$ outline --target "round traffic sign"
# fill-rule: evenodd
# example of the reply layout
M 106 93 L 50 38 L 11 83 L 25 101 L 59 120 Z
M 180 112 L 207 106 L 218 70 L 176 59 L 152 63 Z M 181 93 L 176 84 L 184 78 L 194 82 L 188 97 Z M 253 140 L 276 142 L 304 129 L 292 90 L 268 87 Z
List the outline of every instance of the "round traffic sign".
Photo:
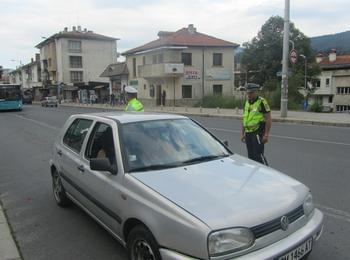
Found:
M 290 52 L 290 62 L 293 64 L 295 64 L 297 60 L 297 51 L 294 49 L 293 48 Z

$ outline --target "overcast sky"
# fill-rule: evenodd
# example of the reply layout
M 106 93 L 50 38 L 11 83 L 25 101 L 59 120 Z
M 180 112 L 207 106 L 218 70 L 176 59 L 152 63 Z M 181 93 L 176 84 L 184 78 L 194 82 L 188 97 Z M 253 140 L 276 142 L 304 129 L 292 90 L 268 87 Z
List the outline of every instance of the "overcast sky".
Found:
M 38 50 L 34 46 L 41 42 L 43 37 L 48 37 L 68 27 L 80 25 L 97 33 L 121 39 L 117 44 L 119 53 L 156 39 L 159 30 L 170 31 L 175 31 L 193 23 L 197 31 L 239 44 L 251 40 L 257 33 L 266 20 L 272 16 L 284 16 L 284 0 L 98 0 L 0 0 L 0 65 L 6 68 L 13 68 L 19 65 L 19 60 L 24 64 L 28 63 Z M 310 37 L 341 32 L 350 30 L 350 0 L 291 0 L 290 17 L 298 29 Z

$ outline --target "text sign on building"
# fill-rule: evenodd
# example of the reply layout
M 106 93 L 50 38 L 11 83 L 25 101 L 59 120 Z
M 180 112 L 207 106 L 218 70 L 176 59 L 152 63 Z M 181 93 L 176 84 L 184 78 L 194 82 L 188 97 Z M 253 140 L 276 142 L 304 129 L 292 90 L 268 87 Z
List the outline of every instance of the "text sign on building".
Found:
M 292 64 L 295 64 L 297 60 L 297 51 L 294 49 L 293 48 L 290 52 L 290 60 Z
M 184 79 L 187 80 L 197 80 L 201 79 L 200 71 L 198 70 L 186 70 L 184 73 Z

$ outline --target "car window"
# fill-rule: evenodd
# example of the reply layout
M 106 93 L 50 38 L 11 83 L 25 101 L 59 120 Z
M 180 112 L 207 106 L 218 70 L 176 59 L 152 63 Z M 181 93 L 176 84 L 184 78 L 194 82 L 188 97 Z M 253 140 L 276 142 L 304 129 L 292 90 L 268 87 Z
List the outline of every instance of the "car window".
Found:
M 221 156 L 226 156 L 230 153 L 223 145 L 202 128 L 191 120 L 187 119 L 178 119 L 174 120 L 163 120 L 139 122 L 124 124 L 121 131 L 122 137 L 122 145 L 126 159 L 126 163 L 129 170 L 152 166 L 178 165 L 198 158 Z
M 96 158 L 108 158 L 111 164 L 116 164 L 113 133 L 111 126 L 107 124 L 98 122 L 95 126 L 90 136 L 88 144 L 85 152 L 85 156 L 87 159 Z
M 63 139 L 63 142 L 68 146 L 75 151 L 79 153 L 84 140 L 87 133 L 92 123 L 92 120 L 82 119 L 76 119 L 70 126 L 66 132 Z

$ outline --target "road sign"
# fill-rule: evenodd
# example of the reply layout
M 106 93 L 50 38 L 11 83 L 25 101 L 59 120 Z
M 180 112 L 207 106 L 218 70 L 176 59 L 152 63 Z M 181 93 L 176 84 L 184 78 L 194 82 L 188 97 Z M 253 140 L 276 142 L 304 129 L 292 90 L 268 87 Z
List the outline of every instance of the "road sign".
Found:
M 297 60 L 297 51 L 294 49 L 293 48 L 290 52 L 290 62 L 293 64 L 295 64 Z

